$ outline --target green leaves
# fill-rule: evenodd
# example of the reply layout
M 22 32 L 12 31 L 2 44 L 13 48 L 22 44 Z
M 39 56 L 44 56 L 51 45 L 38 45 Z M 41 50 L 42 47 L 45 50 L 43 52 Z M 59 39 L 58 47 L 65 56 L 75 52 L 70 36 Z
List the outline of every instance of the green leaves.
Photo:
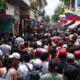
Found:
M 0 9 L 7 9 L 7 7 L 8 3 L 4 0 L 0 0 Z
M 52 19 L 53 21 L 57 21 L 59 17 L 59 15 L 63 13 L 64 11 L 64 6 L 63 8 L 62 4 L 58 5 L 58 6 L 55 10 L 53 16 L 52 14 Z

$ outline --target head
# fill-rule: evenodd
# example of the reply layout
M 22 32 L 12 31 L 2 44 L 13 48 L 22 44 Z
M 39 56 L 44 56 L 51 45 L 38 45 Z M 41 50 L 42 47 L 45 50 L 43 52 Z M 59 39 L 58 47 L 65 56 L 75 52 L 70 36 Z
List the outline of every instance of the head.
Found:
M 20 61 L 20 54 L 16 52 L 15 52 L 11 55 L 9 55 L 9 58 L 13 60 L 12 61 L 13 65 L 18 65 Z
M 24 60 L 26 63 L 30 62 L 30 54 L 26 52 L 24 52 Z
M 37 60 L 36 58 L 33 62 L 33 65 L 36 71 L 37 70 L 41 70 L 42 68 L 42 61 L 41 60 L 37 58 Z
M 78 79 L 79 77 L 79 71 L 75 66 L 71 65 L 67 65 L 64 70 L 64 74 L 63 72 L 64 76 L 64 80 L 76 80 L 80 80 L 80 79 Z
M 49 72 L 57 72 L 58 68 L 58 62 L 55 60 L 50 60 L 49 65 Z
M 65 48 L 61 48 L 59 51 L 59 59 L 64 60 L 62 59 L 66 59 L 67 55 L 67 49 Z
M 41 54 L 41 60 L 44 61 L 48 61 L 49 59 L 49 53 L 47 52 L 45 52 Z
M 68 53 L 67 56 L 67 62 L 70 63 L 74 63 L 75 58 L 73 54 L 72 53 Z

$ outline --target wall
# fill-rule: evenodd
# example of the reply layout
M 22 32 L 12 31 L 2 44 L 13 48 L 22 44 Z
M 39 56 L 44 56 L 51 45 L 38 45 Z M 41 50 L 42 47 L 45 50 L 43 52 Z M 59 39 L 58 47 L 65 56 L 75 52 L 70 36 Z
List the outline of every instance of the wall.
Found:
M 30 10 L 30 18 L 35 19 L 35 16 L 33 10 Z
M 8 4 L 8 9 L 6 9 L 6 15 L 14 15 L 14 11 L 15 7 L 12 5 Z

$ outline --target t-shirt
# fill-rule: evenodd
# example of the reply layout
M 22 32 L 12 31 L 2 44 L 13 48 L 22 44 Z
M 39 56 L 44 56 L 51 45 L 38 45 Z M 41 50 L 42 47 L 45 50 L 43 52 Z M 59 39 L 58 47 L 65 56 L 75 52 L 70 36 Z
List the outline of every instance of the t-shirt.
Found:
M 60 74 L 53 72 L 55 73 L 48 73 L 42 76 L 41 76 L 40 80 L 63 80 L 63 76 Z
M 20 65 L 17 71 L 19 77 L 23 78 L 23 80 L 26 80 L 26 76 L 27 76 L 29 70 L 25 64 L 21 65 Z M 33 68 L 33 65 L 29 63 L 26 63 L 32 71 Z
M 44 74 L 50 72 L 48 70 L 48 66 L 49 62 L 48 61 L 44 61 L 43 63 L 42 61 L 42 73 Z
M 11 50 L 11 46 L 10 46 L 7 44 L 3 44 L 0 46 L 1 52 L 2 50 L 3 55 L 8 54 L 9 54 Z

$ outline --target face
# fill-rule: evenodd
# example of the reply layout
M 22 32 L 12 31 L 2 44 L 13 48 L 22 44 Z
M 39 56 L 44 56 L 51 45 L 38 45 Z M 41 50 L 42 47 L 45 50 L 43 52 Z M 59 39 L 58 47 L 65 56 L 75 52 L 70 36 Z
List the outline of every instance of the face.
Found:
M 12 58 L 12 62 L 14 65 L 18 65 L 19 64 L 19 60 L 14 58 L 13 60 Z

